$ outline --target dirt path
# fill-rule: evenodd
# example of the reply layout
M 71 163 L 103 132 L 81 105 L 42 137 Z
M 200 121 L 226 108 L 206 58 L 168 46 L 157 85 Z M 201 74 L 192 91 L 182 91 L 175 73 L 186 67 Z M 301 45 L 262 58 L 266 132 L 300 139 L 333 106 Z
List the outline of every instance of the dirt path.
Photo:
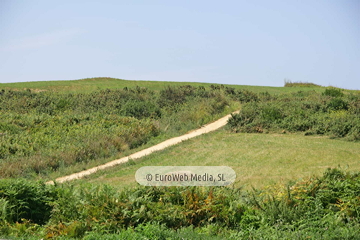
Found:
M 135 159 L 143 157 L 152 153 L 153 152 L 162 150 L 168 147 L 179 143 L 186 140 L 193 138 L 202 134 L 210 132 L 218 129 L 226 125 L 227 121 L 231 114 L 228 115 L 216 121 L 206 125 L 198 129 L 192 131 L 184 135 L 177 137 L 172 138 L 165 141 L 156 145 L 140 151 L 119 159 L 111 161 L 105 164 L 95 167 L 76 173 L 66 176 L 58 178 L 55 181 L 59 183 L 70 181 L 75 179 L 79 179 L 103 169 L 115 166 L 121 164 L 126 163 L 130 159 Z M 49 184 L 54 184 L 53 180 L 46 183 Z M 238 113 L 239 111 L 233 112 Z

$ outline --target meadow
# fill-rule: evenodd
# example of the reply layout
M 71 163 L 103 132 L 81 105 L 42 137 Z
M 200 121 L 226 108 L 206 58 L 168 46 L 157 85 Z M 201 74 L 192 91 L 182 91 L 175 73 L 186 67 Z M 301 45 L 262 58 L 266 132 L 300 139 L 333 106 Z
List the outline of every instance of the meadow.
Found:
M 97 77 L 95 78 L 88 78 L 76 80 L 48 81 L 29 82 L 7 83 L 0 83 L 0 89 L 21 91 L 22 90 L 30 89 L 35 92 L 47 91 L 60 92 L 83 93 L 108 89 L 112 90 L 115 89 L 121 89 L 125 87 L 129 88 L 144 87 L 152 90 L 157 91 L 168 86 L 177 87 L 187 85 L 195 87 L 204 86 L 202 87 L 218 86 L 222 86 L 219 84 L 188 82 L 174 82 L 158 81 L 136 80 L 128 80 L 105 77 Z M 251 85 L 225 85 L 228 87 L 234 88 L 237 90 L 242 89 L 258 93 L 263 92 L 275 93 L 277 94 L 281 93 L 312 90 L 318 92 L 324 91 L 325 87 L 311 84 L 301 84 L 295 83 L 293 84 L 288 81 L 284 83 L 289 87 L 250 86 Z M 354 90 L 346 90 L 350 92 L 357 92 Z
M 360 226 L 360 92 L 306 83 L 285 82 L 285 87 L 272 87 L 143 81 L 131 81 L 107 78 L 93 78 L 74 81 L 56 81 L 0 84 L 0 237 L 13 239 L 261 239 L 358 239 Z M 230 166 L 236 171 L 236 183 L 228 187 L 143 187 L 135 183 L 134 174 L 139 167 L 148 165 Z M 74 173 L 129 154 L 153 145 L 171 137 L 178 136 L 239 109 L 239 114 L 233 114 L 226 127 L 214 132 L 194 138 L 150 155 L 107 170 L 100 171 L 83 179 L 64 184 L 46 185 L 46 181 L 67 174 Z
M 265 134 L 253 133 L 232 133 L 227 129 L 223 129 L 203 135 L 139 159 L 134 160 L 127 164 L 118 166 L 107 170 L 102 170 L 76 182 L 82 183 L 90 182 L 96 185 L 107 184 L 119 190 L 139 185 L 135 180 L 135 173 L 140 167 L 147 166 L 228 166 L 234 169 L 237 175 L 235 186 L 245 189 L 260 188 L 273 184 L 285 184 L 291 181 L 296 181 L 304 178 L 321 175 L 328 168 L 339 168 L 350 171 L 355 171 L 360 169 L 359 155 L 360 151 L 359 143 L 331 139 L 322 136 L 307 136 L 297 133 L 288 134 L 274 133 Z

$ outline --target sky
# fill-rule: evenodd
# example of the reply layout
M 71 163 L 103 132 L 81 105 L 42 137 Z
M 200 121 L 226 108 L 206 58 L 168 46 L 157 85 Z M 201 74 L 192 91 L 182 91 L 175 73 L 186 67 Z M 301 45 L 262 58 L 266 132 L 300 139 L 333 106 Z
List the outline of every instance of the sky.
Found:
M 285 79 L 295 82 L 310 82 L 324 86 L 331 86 L 360 90 L 360 0 L 306 0 L 302 1 L 290 0 L 253 1 L 233 0 L 214 1 L 210 0 L 163 0 L 102 1 L 80 0 L 43 1 L 37 0 L 0 0 L 0 83 L 32 81 L 71 80 L 95 77 L 109 77 L 132 80 L 144 80 L 217 83 L 242 85 L 283 86 Z

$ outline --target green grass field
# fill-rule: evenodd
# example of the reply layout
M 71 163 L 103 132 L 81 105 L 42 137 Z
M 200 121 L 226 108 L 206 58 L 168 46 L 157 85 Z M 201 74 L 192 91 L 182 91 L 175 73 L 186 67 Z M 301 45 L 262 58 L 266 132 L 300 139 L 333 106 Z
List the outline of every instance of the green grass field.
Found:
M 134 178 L 136 170 L 143 166 L 229 166 L 233 168 L 237 175 L 236 185 L 248 188 L 252 186 L 259 187 L 275 183 L 286 183 L 290 180 L 295 180 L 321 174 L 327 168 L 339 167 L 349 170 L 360 170 L 360 143 L 337 140 L 316 136 L 304 136 L 300 134 L 256 134 L 242 133 L 234 134 L 222 129 L 215 132 L 200 136 L 164 150 L 134 161 L 134 165 L 128 164 L 111 169 L 101 171 L 78 182 L 84 181 L 98 184 L 107 183 L 119 188 L 128 187 L 138 185 Z
M 132 88 L 137 86 L 144 87 L 154 90 L 158 90 L 167 86 L 175 86 L 190 85 L 195 87 L 202 86 L 218 85 L 219 84 L 205 83 L 183 82 L 150 81 L 134 80 L 127 80 L 111 78 L 88 78 L 84 79 L 76 80 L 52 81 L 24 82 L 12 83 L 0 83 L 0 89 L 24 90 L 29 89 L 36 91 L 45 91 L 68 92 L 89 92 L 102 89 L 114 89 L 127 87 Z M 263 92 L 267 91 L 270 93 L 281 93 L 301 91 L 309 91 L 313 90 L 318 92 L 323 91 L 324 87 L 316 86 L 308 86 L 281 87 L 258 86 L 240 85 L 229 85 L 225 85 L 237 89 L 243 89 L 255 92 Z

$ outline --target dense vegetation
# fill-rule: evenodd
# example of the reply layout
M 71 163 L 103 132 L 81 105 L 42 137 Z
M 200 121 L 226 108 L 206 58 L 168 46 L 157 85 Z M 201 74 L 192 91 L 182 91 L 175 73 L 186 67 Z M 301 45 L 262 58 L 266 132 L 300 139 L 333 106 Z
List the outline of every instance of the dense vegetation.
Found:
M 25 177 L 46 176 L 53 171 L 63 171 L 66 167 L 84 164 L 101 159 L 112 158 L 129 149 L 137 148 L 157 136 L 162 139 L 181 134 L 198 127 L 225 114 L 237 109 L 239 105 L 234 98 L 225 91 L 214 86 L 210 88 L 186 86 L 174 87 L 169 86 L 158 91 L 152 91 L 146 88 L 140 87 L 111 90 L 107 89 L 86 93 L 65 93 L 45 91 L 41 92 L 4 90 L 0 91 L 0 176 L 5 177 L 27 176 Z
M 284 133 L 287 131 L 292 132 L 302 132 L 306 135 L 320 134 L 321 135 L 328 135 L 334 138 L 343 138 L 350 141 L 356 141 L 360 140 L 360 93 L 345 93 L 339 89 L 331 88 L 327 88 L 321 95 L 312 91 L 300 91 L 292 93 L 280 95 L 259 94 L 260 98 L 256 97 L 251 98 L 248 102 L 243 104 L 240 114 L 234 114 L 229 121 L 229 126 L 236 132 L 255 132 L 260 133 L 272 131 L 276 131 Z
M 89 185 L 76 186 L 68 184 L 64 185 L 46 185 L 40 182 L 17 180 L 0 180 L 0 234 L 5 237 L 13 236 L 45 238 L 57 238 L 61 236 L 68 238 L 101 239 L 200 239 L 213 237 L 215 239 L 257 239 L 261 238 L 292 239 L 355 239 L 360 233 L 360 173 L 351 173 L 329 168 L 320 178 L 315 177 L 283 186 L 277 185 L 267 188 L 250 191 L 244 191 L 239 188 L 213 187 L 139 187 L 118 192 L 108 186 L 96 187 Z

